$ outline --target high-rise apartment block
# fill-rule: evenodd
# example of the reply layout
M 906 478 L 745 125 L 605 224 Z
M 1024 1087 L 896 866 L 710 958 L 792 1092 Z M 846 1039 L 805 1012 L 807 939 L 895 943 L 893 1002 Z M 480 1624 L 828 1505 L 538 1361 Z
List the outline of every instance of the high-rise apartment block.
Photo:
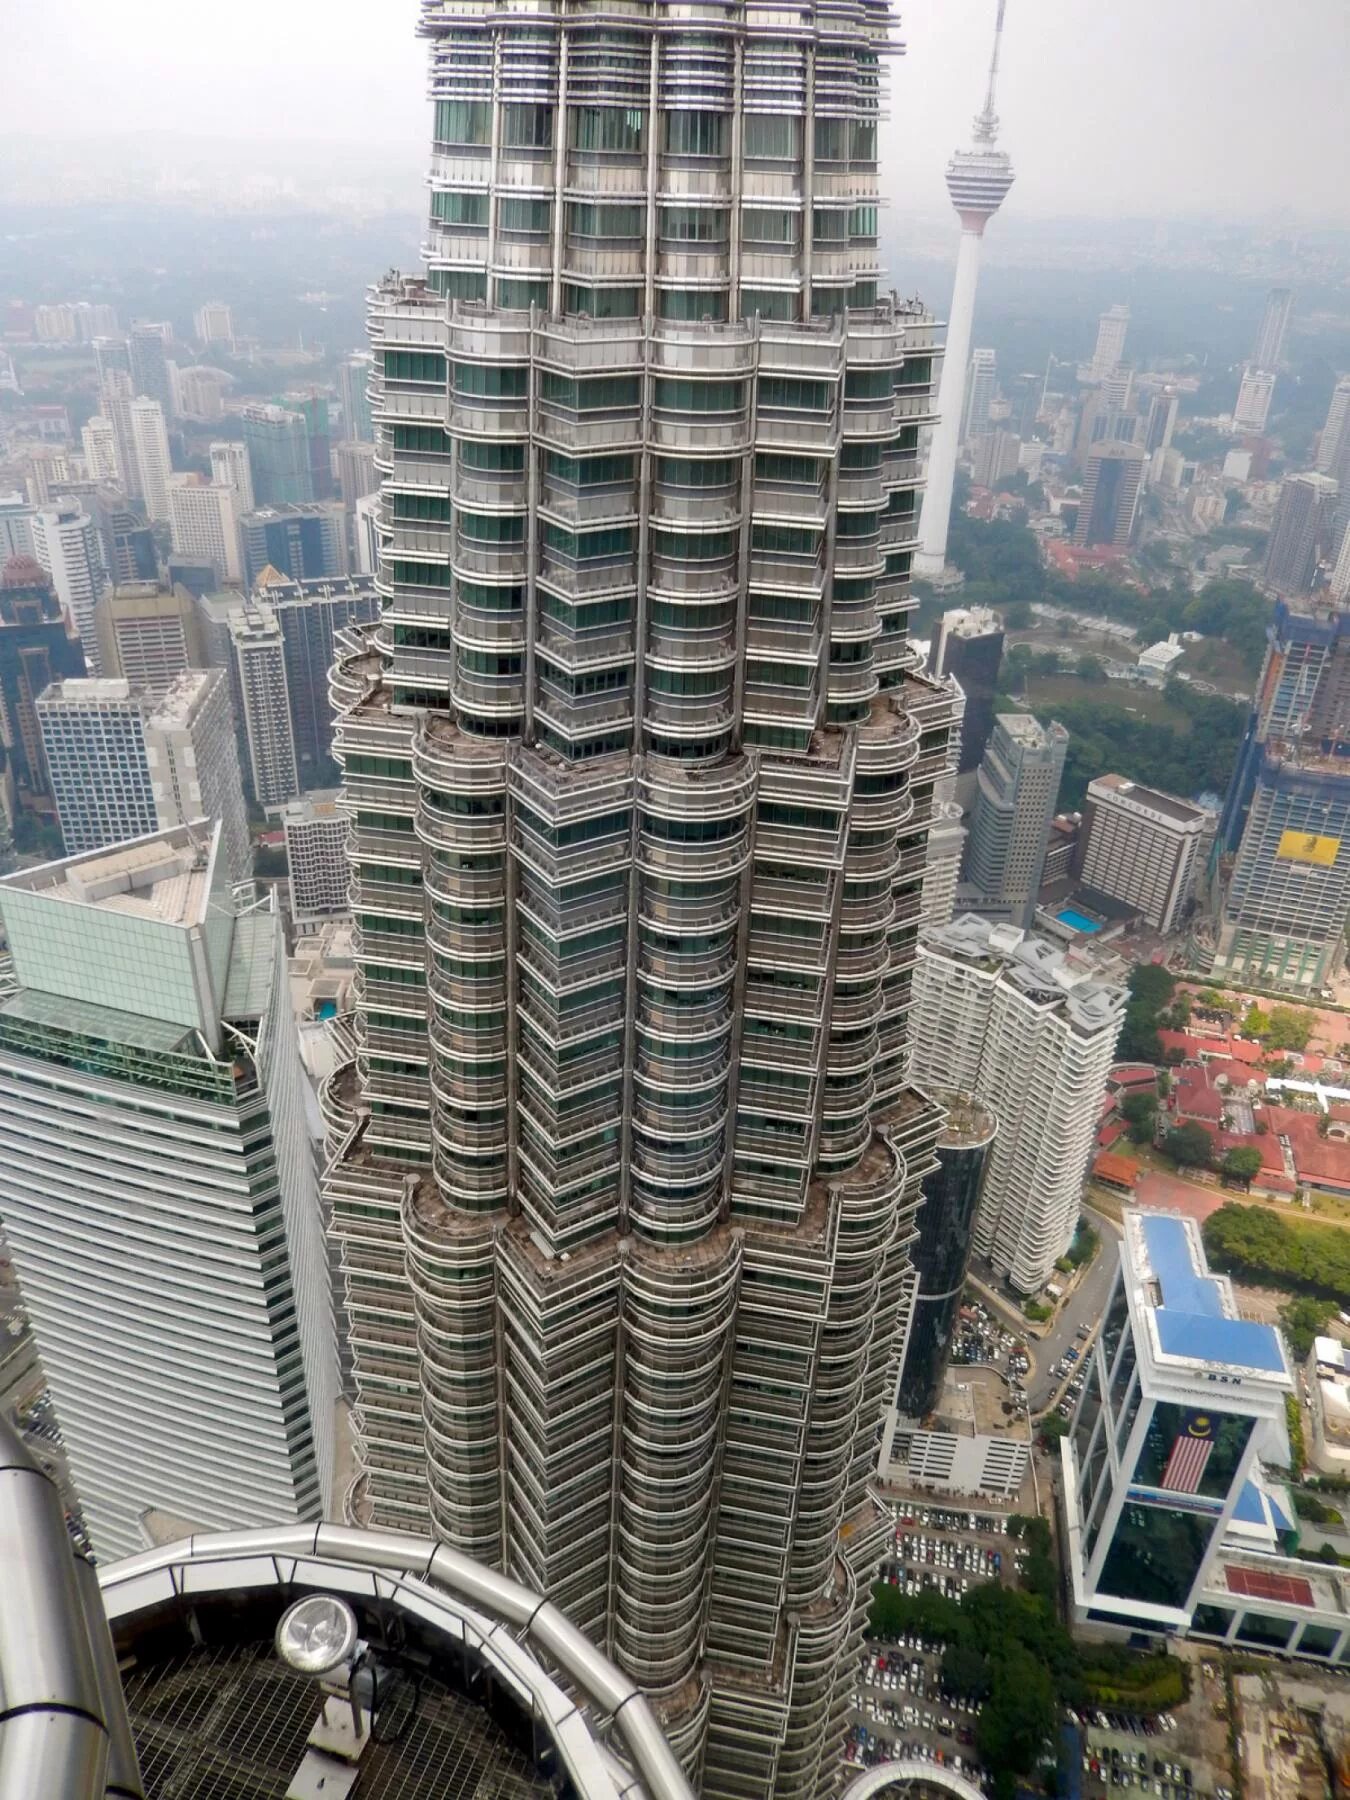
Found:
M 349 627 L 373 622 L 380 617 L 380 600 L 374 582 L 357 578 L 330 580 L 286 580 L 270 574 L 256 592 L 275 620 L 281 634 L 297 774 L 302 789 L 331 787 L 338 773 L 332 754 L 333 717 L 328 684 L 339 634 Z
M 225 417 L 225 397 L 233 379 L 215 367 L 195 365 L 181 369 L 172 362 L 169 366 L 174 400 L 173 412 L 177 416 L 196 423 L 217 423 Z
M 284 506 L 312 501 L 315 497 L 311 475 L 308 431 L 303 414 L 273 404 L 251 403 L 242 409 L 243 442 L 249 459 L 255 502 L 259 507 Z
M 236 583 L 242 578 L 237 508 L 238 496 L 235 487 L 211 482 L 196 474 L 172 475 L 167 485 L 173 550 L 176 554 L 213 565 L 221 582 Z
M 1165 936 L 1181 925 L 1194 895 L 1212 833 L 1213 816 L 1197 806 L 1110 773 L 1089 783 L 1075 857 L 1077 878 L 1094 891 L 1137 909 L 1148 925 Z
M 233 882 L 244 882 L 251 874 L 251 854 L 235 744 L 228 681 L 220 670 L 193 670 L 179 676 L 158 695 L 132 689 L 127 680 L 108 678 L 69 680 L 54 684 L 38 699 L 37 710 L 55 804 L 67 856 L 81 855 L 201 818 L 220 822 L 223 864 Z
M 115 435 L 111 421 L 96 415 L 83 426 L 81 436 L 86 469 L 89 480 L 117 483 L 121 478 Z
M 1269 291 L 1267 301 L 1253 347 L 1252 364 L 1260 370 L 1276 371 L 1282 362 L 1287 335 L 1292 316 L 1294 301 L 1293 290 L 1276 286 Z
M 972 352 L 966 382 L 965 406 L 962 427 L 962 441 L 967 444 L 990 428 L 990 411 L 997 394 L 997 366 L 996 351 L 986 348 L 977 348 Z
M 237 494 L 236 513 L 242 516 L 255 510 L 255 500 L 248 448 L 243 442 L 229 441 L 211 442 L 209 449 L 213 483 L 233 488 Z
M 94 491 L 90 508 L 97 526 L 106 566 L 114 585 L 157 580 L 159 564 L 152 530 L 142 513 L 127 501 L 126 495 L 117 487 L 104 484 Z
M 338 378 L 344 437 L 348 440 L 371 443 L 374 439 L 373 423 L 368 392 L 368 383 L 373 370 L 374 359 L 368 350 L 348 356 L 339 367 Z
M 964 702 L 955 772 L 964 775 L 977 769 L 988 745 L 994 726 L 994 705 L 1004 646 L 1004 630 L 1001 616 L 987 607 L 951 609 L 942 615 L 931 642 L 927 671 L 935 677 L 952 677 L 960 683 Z
M 199 823 L 3 879 L 0 907 L 19 985 L 0 1000 L 0 1210 L 93 1546 L 103 1558 L 132 1552 L 187 1530 L 321 1519 L 331 1490 L 337 1374 L 329 1285 L 279 918 L 261 907 L 235 917 L 219 830 Z
M 160 691 L 188 669 L 205 665 L 200 626 L 189 594 L 181 588 L 170 589 L 157 582 L 133 582 L 119 585 L 104 595 L 97 610 L 99 669 L 107 676 L 125 678 L 133 688 Z
M 82 647 L 42 567 L 31 557 L 12 557 L 0 564 L 0 735 L 7 809 L 51 814 L 53 806 L 37 710 L 37 699 L 52 682 L 85 676 L 86 666 Z
M 1094 444 L 1086 456 L 1083 486 L 1073 542 L 1084 547 L 1103 546 L 1124 550 L 1132 539 L 1138 503 L 1147 458 L 1143 447 L 1132 440 L 1105 439 Z
M 1099 316 L 1098 329 L 1090 367 L 1092 378 L 1097 381 L 1105 381 L 1115 373 L 1122 363 L 1130 319 L 1129 305 L 1118 303 Z
M 249 784 L 256 803 L 264 808 L 280 806 L 298 797 L 300 790 L 291 720 L 283 637 L 275 616 L 267 606 L 254 602 L 236 612 L 230 620 L 231 653 L 234 672 L 232 686 L 247 747 Z
M 1350 737 L 1350 614 L 1337 610 L 1279 601 L 1254 706 L 1220 822 L 1222 891 L 1214 950 L 1214 971 L 1240 980 L 1312 995 L 1334 974 L 1344 956 L 1344 924 L 1350 904 L 1350 775 L 1346 771 Z
M 32 522 L 35 510 L 23 493 L 16 492 L 0 493 L 0 567 L 12 558 L 35 558 L 35 547 Z
M 932 1089 L 931 1096 L 944 1108 L 945 1120 L 935 1147 L 935 1165 L 925 1178 L 917 1223 L 918 1237 L 910 1253 L 918 1279 L 895 1402 L 901 1415 L 918 1421 L 937 1407 L 959 1310 L 963 1302 L 975 1223 L 998 1123 L 992 1112 L 969 1094 L 950 1089 Z
M 1126 1210 L 1118 1271 L 1100 1331 L 1085 1354 L 1083 1391 L 1062 1449 L 1068 1562 L 1076 1618 L 1157 1635 L 1187 1631 L 1215 1569 L 1226 1531 L 1234 1524 L 1262 1452 L 1282 1458 L 1286 1398 L 1294 1392 L 1293 1374 L 1277 1328 L 1242 1317 L 1229 1280 L 1210 1273 L 1197 1225 L 1192 1219 Z M 1231 1604 L 1245 1595 L 1260 1611 L 1260 1578 L 1222 1584 Z M 1283 1599 L 1285 1577 L 1272 1559 L 1266 1598 Z
M 87 666 L 95 672 L 101 667 L 96 625 L 96 606 L 109 584 L 99 536 L 89 515 L 75 501 L 63 501 L 52 507 L 38 509 L 32 516 L 33 555 L 42 567 L 82 642 Z
M 1260 436 L 1265 432 L 1276 383 L 1276 376 L 1273 371 L 1249 365 L 1244 370 L 1233 412 L 1233 427 L 1235 434 L 1242 436 Z
M 172 468 L 164 411 L 157 399 L 139 397 L 130 401 L 129 412 L 133 448 L 139 475 L 138 490 L 151 520 L 167 522 L 169 518 L 168 483 Z
M 254 588 L 265 571 L 269 569 L 295 582 L 337 578 L 347 573 L 348 561 L 345 508 L 336 501 L 262 507 L 241 517 L 239 531 L 243 579 L 247 588 Z
M 307 390 L 289 392 L 279 398 L 278 404 L 299 416 L 304 422 L 310 477 L 311 498 L 321 502 L 332 497 L 334 491 L 328 401 L 326 395 L 313 388 Z
M 974 1249 L 1020 1292 L 1034 1294 L 1046 1283 L 1074 1235 L 1085 1171 L 1095 1142 L 1101 1100 L 1124 1014 L 1127 993 L 1076 966 L 1059 947 L 1021 931 L 967 914 L 922 939 L 914 988 L 914 1078 L 922 1086 L 952 1084 L 991 1110 L 998 1124 L 974 1231 Z
M 908 1008 L 932 784 L 947 762 L 948 694 L 916 673 L 907 635 L 918 429 L 932 418 L 932 321 L 876 292 L 876 128 L 885 14 L 817 11 L 670 32 L 658 14 L 553 23 L 423 6 L 437 104 L 427 280 L 385 279 L 372 298 L 383 622 L 347 634 L 332 682 L 352 846 L 361 1057 L 325 1091 L 335 1129 L 329 1191 L 344 1255 L 357 1387 L 357 1516 L 430 1526 L 452 1545 L 538 1585 L 643 1688 L 704 1795 L 813 1796 L 833 1789 L 869 1584 L 889 1523 L 869 1497 L 876 1426 L 893 1389 L 912 1276 L 907 1246 L 941 1111 L 907 1086 Z
M 1069 733 L 1055 721 L 1044 727 L 1030 714 L 1002 714 L 996 718 L 991 738 L 979 767 L 967 845 L 960 904 L 1025 928 L 1031 923 L 1041 882 L 1049 824 L 1055 813 Z
M 1320 559 L 1331 551 L 1339 485 L 1330 477 L 1314 471 L 1288 476 L 1282 484 L 1261 575 L 1266 585 L 1283 595 L 1296 596 L 1310 591 Z
M 380 479 L 375 463 L 375 452 L 373 443 L 353 440 L 339 442 L 333 448 L 333 459 L 340 498 L 345 508 L 354 508 L 359 499 L 378 491 Z
M 318 791 L 288 804 L 282 812 L 291 900 L 291 917 L 298 933 L 318 930 L 327 920 L 350 914 L 348 843 L 351 822 L 336 793 Z
M 233 345 L 234 331 L 232 310 L 226 302 L 210 301 L 203 304 L 194 314 L 194 329 L 198 343 L 205 346 L 215 343 Z
M 139 322 L 132 325 L 129 337 L 129 370 L 135 397 L 149 398 L 159 406 L 166 420 L 173 412 L 166 349 L 168 329 L 163 323 Z
M 132 421 L 131 406 L 135 397 L 130 375 L 110 360 L 100 377 L 100 416 L 105 417 L 112 427 L 120 482 L 128 497 L 138 501 L 144 498 L 140 462 Z
M 1319 437 L 1316 469 L 1335 478 L 1343 490 L 1350 481 L 1350 376 L 1343 376 L 1337 382 L 1331 397 L 1325 422 Z

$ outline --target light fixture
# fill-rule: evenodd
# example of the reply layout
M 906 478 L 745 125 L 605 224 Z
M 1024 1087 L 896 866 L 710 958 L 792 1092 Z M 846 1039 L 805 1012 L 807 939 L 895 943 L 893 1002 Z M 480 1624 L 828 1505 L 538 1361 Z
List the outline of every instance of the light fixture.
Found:
M 358 1644 L 358 1623 L 352 1607 L 339 1597 L 327 1594 L 314 1594 L 301 1599 L 289 1607 L 278 1622 L 275 1635 L 275 1648 L 282 1661 L 299 1672 L 311 1675 L 325 1674 L 351 1661 Z

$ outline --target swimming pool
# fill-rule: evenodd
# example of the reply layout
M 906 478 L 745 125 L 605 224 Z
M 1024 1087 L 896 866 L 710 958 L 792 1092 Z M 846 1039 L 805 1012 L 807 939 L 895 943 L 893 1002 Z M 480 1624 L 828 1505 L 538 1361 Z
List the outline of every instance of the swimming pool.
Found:
M 1056 914 L 1056 918 L 1071 929 L 1084 934 L 1097 933 L 1101 928 L 1100 922 L 1089 917 L 1071 908 L 1063 908 Z

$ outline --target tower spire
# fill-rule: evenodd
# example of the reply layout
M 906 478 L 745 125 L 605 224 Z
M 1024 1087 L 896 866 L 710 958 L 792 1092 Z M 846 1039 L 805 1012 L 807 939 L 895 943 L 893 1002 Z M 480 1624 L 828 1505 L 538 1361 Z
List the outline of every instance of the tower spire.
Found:
M 1006 0 L 998 0 L 995 30 L 984 107 L 976 117 L 974 131 L 976 142 L 991 145 L 997 137 L 999 122 L 995 107 L 995 97 Z

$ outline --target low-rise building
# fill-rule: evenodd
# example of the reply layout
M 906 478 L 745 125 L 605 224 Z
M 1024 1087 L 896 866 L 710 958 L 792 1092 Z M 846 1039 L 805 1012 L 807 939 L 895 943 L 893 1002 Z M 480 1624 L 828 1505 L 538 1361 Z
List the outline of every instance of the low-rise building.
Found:
M 1317 1336 L 1307 1362 L 1307 1388 L 1313 1425 L 1312 1461 L 1324 1474 L 1350 1478 L 1350 1349 L 1334 1337 Z

